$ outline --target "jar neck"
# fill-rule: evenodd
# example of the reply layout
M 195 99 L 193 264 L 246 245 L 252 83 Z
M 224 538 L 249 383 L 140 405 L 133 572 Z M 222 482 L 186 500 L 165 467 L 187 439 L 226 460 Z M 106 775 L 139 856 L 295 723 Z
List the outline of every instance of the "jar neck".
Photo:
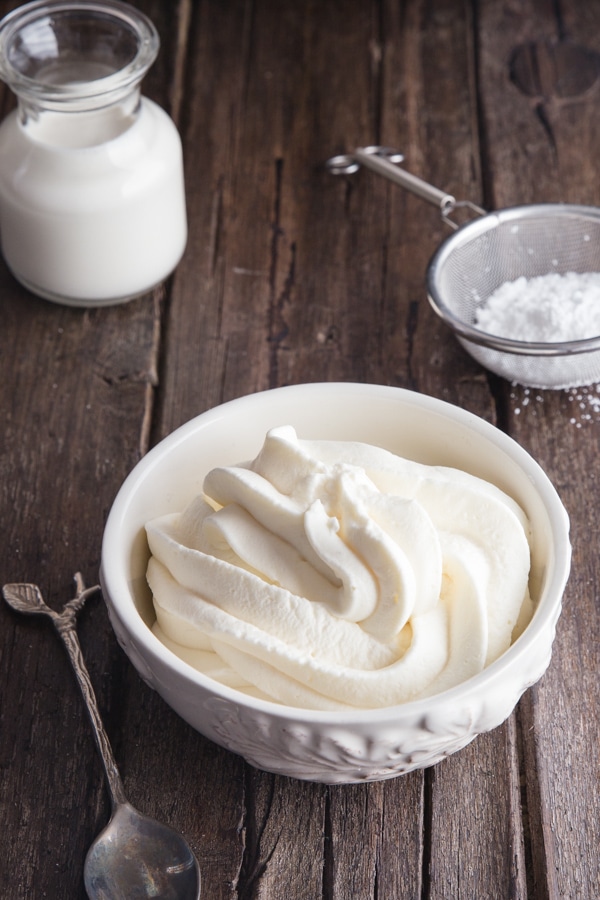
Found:
M 140 88 L 136 87 L 124 97 L 114 98 L 104 106 L 91 109 L 74 109 L 67 106 L 59 109 L 49 108 L 38 102 L 33 102 L 22 98 L 18 99 L 18 114 L 20 125 L 31 139 L 49 146 L 62 149 L 81 149 L 99 146 L 115 139 L 132 127 L 139 115 L 141 99 Z
M 0 78 L 8 84 L 18 98 L 22 122 L 37 121 L 45 113 L 79 114 L 96 112 L 101 116 L 106 109 L 120 110 L 124 116 L 133 115 L 139 104 L 141 81 L 156 57 L 159 46 L 158 34 L 152 23 L 136 9 L 118 0 L 80 0 L 74 3 L 60 0 L 34 1 L 16 9 L 0 22 Z

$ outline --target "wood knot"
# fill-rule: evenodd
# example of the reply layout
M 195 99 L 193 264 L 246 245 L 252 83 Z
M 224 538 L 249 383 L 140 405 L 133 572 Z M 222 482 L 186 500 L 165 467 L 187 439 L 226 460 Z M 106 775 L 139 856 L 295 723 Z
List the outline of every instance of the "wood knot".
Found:
M 553 97 L 564 99 L 578 96 L 586 92 L 596 82 L 600 69 L 600 54 L 568 40 L 542 40 L 524 43 L 514 49 L 510 62 L 510 77 L 516 87 L 526 95 L 546 99 Z

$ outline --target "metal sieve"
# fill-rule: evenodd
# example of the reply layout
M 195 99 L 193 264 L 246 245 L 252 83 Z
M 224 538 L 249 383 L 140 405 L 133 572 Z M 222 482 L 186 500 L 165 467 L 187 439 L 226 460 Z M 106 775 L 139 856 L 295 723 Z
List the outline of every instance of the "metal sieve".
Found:
M 489 213 L 470 201 L 460 201 L 399 167 L 402 155 L 388 148 L 374 146 L 357 149 L 350 154 L 331 158 L 326 165 L 333 174 L 352 174 L 362 165 L 382 175 L 439 207 L 442 220 L 455 231 L 443 242 L 430 261 L 426 275 L 428 301 L 468 353 L 487 369 L 513 382 L 532 387 L 559 389 L 600 382 L 600 335 L 579 340 L 537 343 L 502 337 L 486 332 L 475 326 L 475 313 L 497 288 L 522 276 L 529 278 L 550 274 L 600 272 L 600 209 L 578 205 L 545 203 L 519 206 Z M 478 217 L 460 226 L 450 218 L 461 206 Z

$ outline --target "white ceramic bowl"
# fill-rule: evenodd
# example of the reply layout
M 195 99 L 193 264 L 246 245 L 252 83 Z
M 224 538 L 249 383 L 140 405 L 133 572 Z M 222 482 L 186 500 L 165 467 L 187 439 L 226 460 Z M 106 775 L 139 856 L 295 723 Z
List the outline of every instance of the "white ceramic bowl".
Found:
M 243 397 L 206 412 L 181 427 L 150 451 L 126 479 L 116 498 L 106 525 L 102 547 L 101 584 L 117 639 L 144 680 L 196 730 L 260 768 L 293 777 L 328 783 L 346 783 L 385 779 L 433 764 L 466 745 L 478 734 L 500 725 L 509 715 L 524 691 L 541 677 L 548 665 L 570 563 L 569 520 L 556 492 L 541 468 L 518 444 L 484 420 L 437 399 L 392 387 L 344 383 L 296 385 Z M 456 466 L 491 481 L 514 497 L 525 509 L 533 529 L 531 590 L 538 607 L 528 628 L 503 656 L 474 678 L 433 698 L 382 709 L 333 712 L 303 710 L 252 698 L 215 682 L 176 657 L 152 634 L 153 608 L 145 577 L 148 554 L 144 524 L 157 515 L 182 509 L 201 489 L 204 476 L 214 466 L 236 463 L 256 456 L 269 427 L 292 424 L 301 438 L 367 441 L 423 463 Z

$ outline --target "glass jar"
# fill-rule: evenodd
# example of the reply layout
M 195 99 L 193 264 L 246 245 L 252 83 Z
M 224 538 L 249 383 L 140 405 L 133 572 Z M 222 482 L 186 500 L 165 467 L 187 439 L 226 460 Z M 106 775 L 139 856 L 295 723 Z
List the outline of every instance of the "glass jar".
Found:
M 5 261 L 17 279 L 36 294 L 53 301 L 75 306 L 97 306 L 121 303 L 149 290 L 171 273 L 183 255 L 187 234 L 181 141 L 173 121 L 157 104 L 140 95 L 140 82 L 158 54 L 159 36 L 150 20 L 130 5 L 114 0 L 48 1 L 21 5 L 0 22 L 0 77 L 17 95 L 17 108 L 0 124 L 0 240 Z

